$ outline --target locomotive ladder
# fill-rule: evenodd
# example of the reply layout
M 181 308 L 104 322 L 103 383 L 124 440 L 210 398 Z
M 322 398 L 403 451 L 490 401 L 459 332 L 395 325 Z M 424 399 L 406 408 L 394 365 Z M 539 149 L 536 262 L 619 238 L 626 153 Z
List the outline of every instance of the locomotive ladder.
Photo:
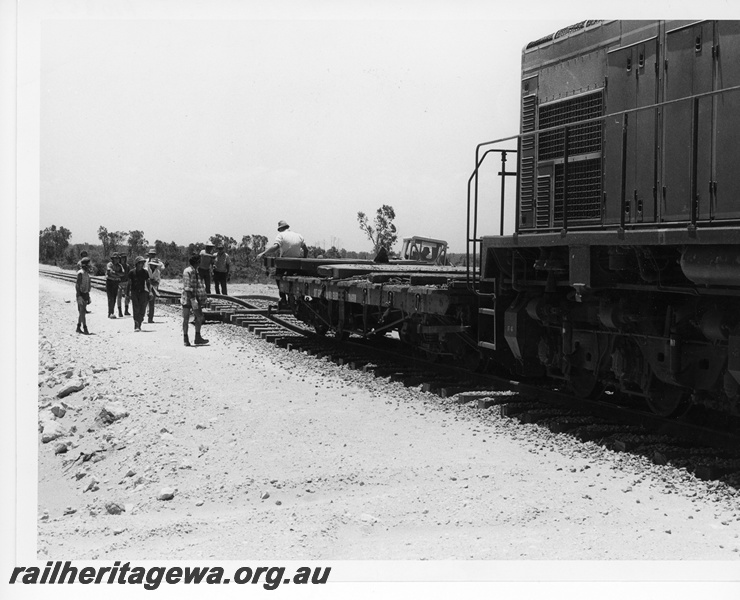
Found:
M 479 298 L 479 338 L 482 331 L 488 330 L 487 324 L 493 328 L 493 342 L 478 339 L 478 346 L 496 351 L 498 343 L 498 333 L 496 323 L 496 301 L 497 281 L 493 280 L 494 293 L 483 293 L 480 288 L 480 282 L 484 279 L 482 272 L 481 239 L 478 235 L 479 179 L 479 173 L 482 163 L 489 154 L 498 154 L 500 161 L 500 169 L 497 173 L 500 184 L 500 235 L 503 236 L 504 230 L 506 177 L 517 176 L 519 171 L 506 171 L 507 154 L 512 153 L 518 156 L 519 148 L 519 136 L 507 139 L 517 139 L 517 150 L 507 149 L 489 148 L 480 156 L 481 147 L 508 140 L 501 140 L 479 144 L 476 149 L 476 166 L 468 181 L 467 204 L 467 228 L 466 261 L 467 269 L 466 280 L 468 288 L 474 292 Z M 517 185 L 517 207 L 519 190 Z

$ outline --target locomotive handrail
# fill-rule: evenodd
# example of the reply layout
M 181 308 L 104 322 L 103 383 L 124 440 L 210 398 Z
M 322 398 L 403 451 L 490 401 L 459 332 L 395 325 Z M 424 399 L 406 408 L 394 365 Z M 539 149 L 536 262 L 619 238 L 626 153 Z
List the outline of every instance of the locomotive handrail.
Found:
M 476 147 L 476 156 L 482 146 L 497 144 L 513 140 L 518 140 L 524 137 L 535 136 L 544 133 L 551 133 L 556 132 L 567 127 L 573 127 L 598 122 L 610 118 L 652 109 L 658 109 L 670 105 L 697 99 L 718 95 L 727 92 L 740 91 L 740 85 L 737 85 L 683 97 L 634 108 L 618 111 L 595 117 L 591 117 L 577 121 L 569 122 L 565 124 L 534 130 L 480 143 Z
M 469 289 L 476 291 L 476 244 L 480 241 L 477 237 L 478 195 L 478 174 L 481 164 L 488 155 L 492 153 L 501 153 L 502 159 L 502 168 L 499 174 L 502 178 L 501 205 L 501 224 L 500 222 L 501 235 L 503 235 L 504 205 L 504 194 L 505 192 L 503 183 L 507 174 L 516 174 L 516 172 L 510 173 L 506 173 L 505 168 L 506 156 L 507 152 L 517 153 L 517 150 L 507 149 L 489 149 L 478 159 L 478 155 L 481 148 L 490 143 L 482 143 L 477 146 L 476 153 L 476 167 L 468 180 L 467 201 L 467 221 L 466 262 L 467 266 L 466 277 L 466 284 Z M 473 234 L 471 238 L 470 226 L 471 204 L 471 183 L 475 183 L 473 219 Z M 472 279 L 471 276 L 471 241 L 473 250 L 472 255 Z

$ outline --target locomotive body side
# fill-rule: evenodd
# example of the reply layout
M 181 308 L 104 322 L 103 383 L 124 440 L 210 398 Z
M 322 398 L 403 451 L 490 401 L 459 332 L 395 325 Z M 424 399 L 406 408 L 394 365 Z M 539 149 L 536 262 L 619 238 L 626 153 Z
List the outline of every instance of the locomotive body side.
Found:
M 523 50 L 515 235 L 482 237 L 479 291 L 491 307 L 479 309 L 478 346 L 495 356 L 510 350 L 521 373 L 543 373 L 566 382 L 580 395 L 590 395 L 608 387 L 645 400 L 656 413 L 669 415 L 693 402 L 734 414 L 740 414 L 740 181 L 735 164 L 740 135 L 740 21 L 673 22 L 595 21 L 579 24 L 530 44 Z

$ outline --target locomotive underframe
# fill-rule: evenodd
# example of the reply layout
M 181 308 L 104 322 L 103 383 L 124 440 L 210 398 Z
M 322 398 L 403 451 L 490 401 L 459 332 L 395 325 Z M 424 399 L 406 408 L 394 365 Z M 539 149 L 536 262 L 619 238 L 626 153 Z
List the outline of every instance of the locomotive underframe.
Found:
M 645 400 L 656 413 L 672 414 L 693 403 L 740 415 L 740 250 L 728 229 L 695 232 L 680 231 L 568 233 L 567 244 L 556 236 L 483 237 L 480 290 L 495 296 L 497 327 L 520 365 L 521 373 L 541 374 L 566 381 L 576 393 L 589 396 L 607 387 Z
M 448 284 L 416 286 L 400 283 L 373 283 L 363 279 L 336 280 L 292 274 L 284 274 L 278 277 L 278 288 L 286 297 L 290 308 L 296 317 L 312 325 L 319 334 L 331 332 L 338 337 L 346 337 L 351 334 L 369 337 L 396 332 L 401 340 L 433 357 L 450 359 L 475 365 L 480 357 L 475 330 L 476 296 L 461 282 L 452 282 Z

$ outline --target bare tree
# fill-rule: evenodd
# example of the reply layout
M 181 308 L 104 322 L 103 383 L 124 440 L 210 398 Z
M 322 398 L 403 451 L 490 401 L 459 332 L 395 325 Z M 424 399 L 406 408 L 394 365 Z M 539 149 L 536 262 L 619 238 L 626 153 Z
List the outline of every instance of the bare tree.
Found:
M 389 253 L 397 240 L 396 228 L 392 221 L 395 219 L 395 212 L 392 206 L 383 204 L 383 206 L 377 209 L 375 218 L 372 225 L 368 222 L 368 218 L 364 212 L 358 212 L 357 217 L 360 228 L 367 236 L 369 240 L 373 243 L 373 250 L 376 254 L 383 247 Z

